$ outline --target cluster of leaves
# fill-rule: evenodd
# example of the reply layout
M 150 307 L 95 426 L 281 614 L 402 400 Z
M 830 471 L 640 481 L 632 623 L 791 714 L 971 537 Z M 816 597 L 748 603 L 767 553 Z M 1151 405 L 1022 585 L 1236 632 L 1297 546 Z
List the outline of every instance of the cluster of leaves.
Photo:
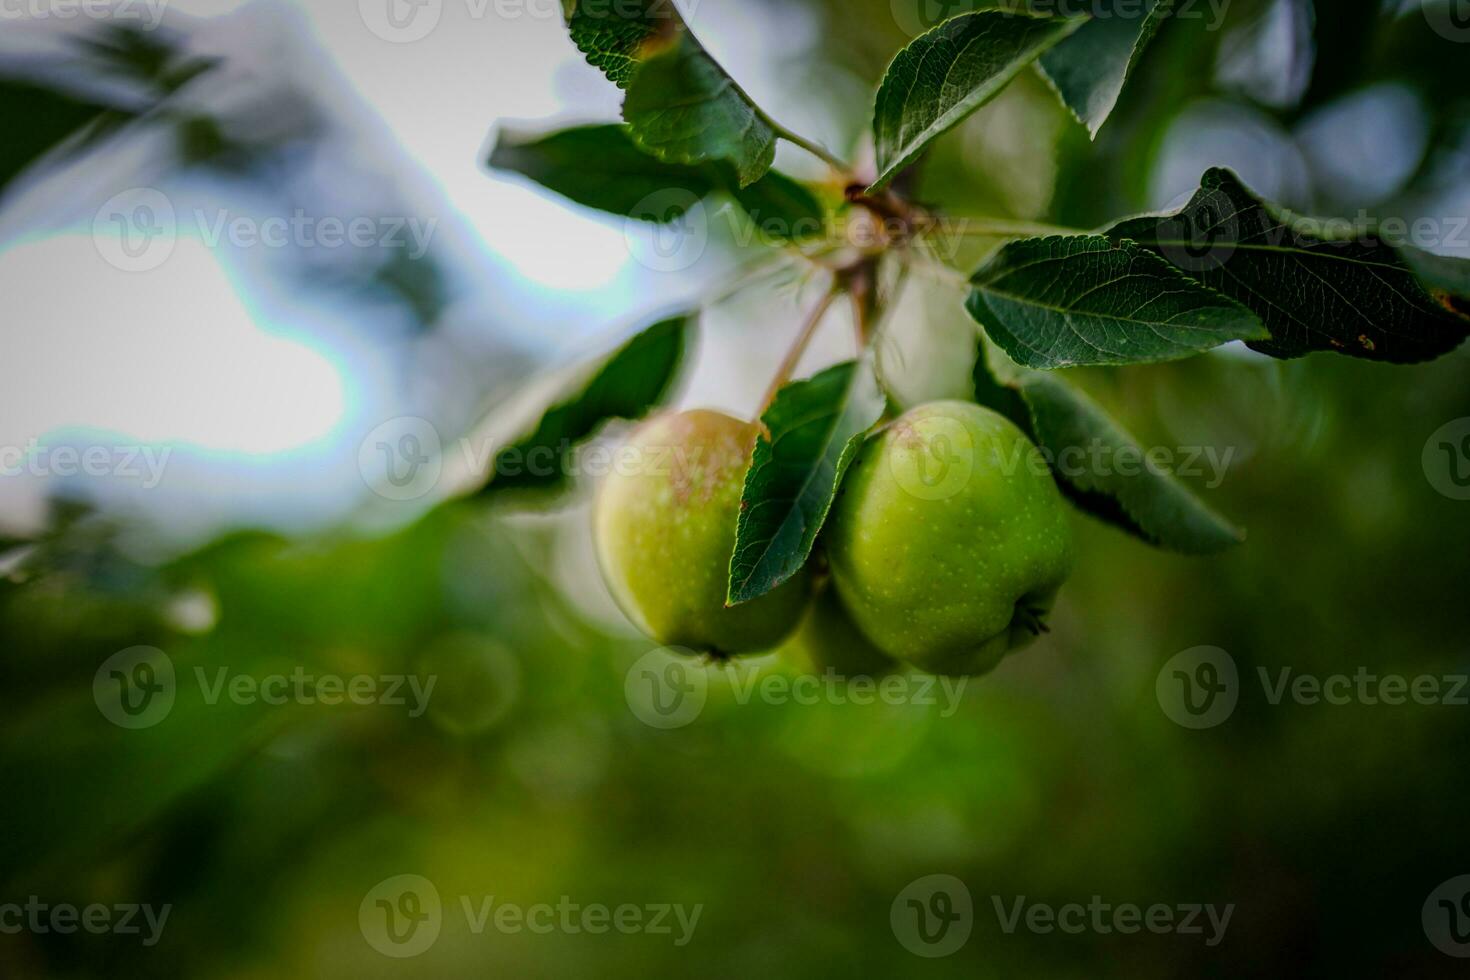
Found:
M 1276 359 L 1327 351 L 1394 364 L 1424 361 L 1452 351 L 1470 334 L 1468 264 L 1392 246 L 1363 231 L 1331 235 L 1259 198 L 1230 171 L 1211 169 L 1193 198 L 1177 212 L 1131 218 L 1094 232 L 1012 240 L 973 273 L 966 308 L 988 338 L 974 367 L 975 399 L 1013 419 L 1054 460 L 1085 446 L 1141 452 L 1132 435 L 1054 369 L 1151 363 L 1189 357 L 1236 340 Z M 914 40 L 893 59 L 876 93 L 872 134 L 876 172 L 863 181 L 834 157 L 774 123 L 706 51 L 668 0 L 643 0 L 612 9 L 569 4 L 568 29 L 589 61 L 625 90 L 624 124 L 581 128 L 536 138 L 507 134 L 492 153 L 491 165 L 520 173 L 582 205 L 627 218 L 667 222 L 679 209 L 650 213 L 643 203 L 670 189 L 684 191 L 689 203 L 712 193 L 726 193 L 752 216 L 799 220 L 820 214 L 819 196 L 771 168 L 776 140 L 787 139 L 827 159 L 849 187 L 843 207 L 917 211 L 893 190 L 934 141 L 994 97 L 1024 69 L 1038 70 L 1093 137 L 1109 116 L 1143 51 L 1175 10 L 1174 0 L 1147 0 L 1096 18 L 991 9 L 955 15 Z M 763 414 L 764 431 L 747 477 L 728 589 L 731 604 L 755 599 L 795 574 L 809 557 L 847 468 L 888 407 L 881 374 L 869 354 L 784 387 Z M 1244 536 L 1169 474 L 1145 467 L 1133 475 L 1056 471 L 1062 489 L 1081 510 L 1163 548 L 1198 554 L 1217 552 Z M 590 435 L 608 413 L 634 418 L 655 406 L 677 369 L 677 357 L 660 359 L 656 378 L 628 350 L 647 341 L 636 339 L 581 390 L 567 390 L 533 439 L 566 435 L 561 419 L 575 418 L 580 436 Z M 608 389 L 641 393 L 602 414 Z M 650 327 L 662 337 L 693 322 L 686 316 Z

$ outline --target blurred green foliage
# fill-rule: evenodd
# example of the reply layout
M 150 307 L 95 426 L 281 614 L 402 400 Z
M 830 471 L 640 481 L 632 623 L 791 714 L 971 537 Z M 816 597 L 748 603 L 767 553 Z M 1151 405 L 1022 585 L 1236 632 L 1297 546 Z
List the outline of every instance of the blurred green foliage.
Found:
M 629 711 L 624 678 L 649 645 L 611 619 L 587 549 L 585 508 L 528 516 L 495 501 L 452 504 L 386 537 L 340 534 L 300 541 L 241 532 L 158 566 L 140 562 L 104 514 L 69 514 L 0 585 L 0 901 L 169 903 L 173 910 L 158 946 L 117 935 L 0 934 L 0 977 L 770 976 L 1133 977 L 1312 975 L 1454 976 L 1458 964 L 1427 943 L 1419 910 L 1438 883 L 1470 870 L 1464 835 L 1467 707 L 1269 704 L 1255 672 L 1430 674 L 1470 673 L 1470 505 L 1436 493 L 1420 464 L 1426 438 L 1448 420 L 1470 416 L 1470 357 L 1463 351 L 1423 368 L 1388 368 L 1321 355 L 1283 364 L 1222 352 L 1176 364 L 1081 374 L 1081 381 L 1149 445 L 1233 448 L 1233 463 L 1207 500 L 1250 530 L 1246 545 L 1208 561 L 1160 553 L 1078 517 L 1081 561 L 1044 641 L 965 691 L 959 708 L 739 703 L 737 684 L 711 668 L 709 703 L 694 725 L 659 732 Z M 1144 205 L 1151 164 L 1170 120 L 1210 86 L 1214 36 L 1169 26 L 1095 145 L 1028 81 L 936 151 L 925 173 L 925 195 L 970 213 L 1095 225 Z M 1440 132 L 1465 119 L 1464 46 L 1446 45 L 1413 19 L 1383 23 L 1377 2 L 1342 0 L 1318 12 L 1317 63 L 1302 104 L 1271 112 L 1285 122 L 1375 79 L 1416 85 Z M 1095 894 L 1111 902 L 1236 904 L 1226 940 L 1212 949 L 1198 936 L 1003 933 L 990 899 L 1085 903 Z M 471 932 L 457 898 L 703 905 L 693 942 L 681 949 L 666 936 Z M 405 706 L 208 702 L 195 673 L 435 676 L 441 693 L 418 718 Z M 1218 728 L 1192 732 L 1169 721 L 1154 696 L 1157 671 L 1175 653 L 1204 643 L 1229 650 L 1246 682 L 1236 714 Z M 963 878 L 976 900 L 975 936 L 951 958 L 922 961 L 900 946 L 889 926 L 890 903 L 910 881 L 938 872 Z M 432 880 L 446 903 L 442 937 L 419 959 L 389 960 L 363 940 L 358 904 L 381 880 L 410 872 Z M 133 731 L 107 721 L 93 695 L 99 665 L 138 644 L 164 650 L 177 672 L 177 702 L 161 723 Z M 823 53 L 829 66 L 872 80 L 903 40 L 889 2 L 828 2 Z M 1419 177 L 1432 182 L 1441 142 L 1432 143 Z M 742 669 L 781 674 L 791 668 L 765 657 Z M 999 126 L 1010 138 L 978 141 L 966 135 Z M 1041 164 L 1006 153 L 1037 145 Z

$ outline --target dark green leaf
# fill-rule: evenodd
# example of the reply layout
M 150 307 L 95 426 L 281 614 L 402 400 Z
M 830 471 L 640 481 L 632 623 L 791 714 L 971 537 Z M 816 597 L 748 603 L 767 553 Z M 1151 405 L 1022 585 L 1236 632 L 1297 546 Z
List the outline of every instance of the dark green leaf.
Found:
M 0 79 L 0 97 L 6 108 L 5 138 L 0 141 L 0 191 L 22 171 L 48 151 L 78 134 L 94 129 L 113 115 L 109 108 L 51 89 L 16 80 Z
M 987 354 L 988 346 L 982 342 L 973 368 L 973 385 L 974 399 L 977 403 L 1001 414 L 1013 422 L 1034 440 L 1029 409 L 1017 388 L 1001 381 L 989 364 Z
M 639 419 L 663 401 L 679 371 L 693 319 L 689 314 L 660 321 L 640 332 L 619 349 L 597 362 L 580 366 L 569 377 L 559 378 L 550 396 L 537 392 L 539 404 L 553 406 L 541 412 L 532 432 L 497 453 L 490 482 L 483 492 L 491 493 L 507 489 L 554 487 L 562 483 L 566 475 L 560 464 L 571 447 L 594 434 L 608 419 Z
M 769 170 L 775 157 L 775 133 L 762 114 L 690 33 L 683 32 L 664 50 L 644 62 L 631 83 L 622 111 L 640 145 L 667 161 L 693 164 L 724 159 L 733 165 L 740 188 L 755 182 Z
M 926 146 L 999 93 L 1029 62 L 1079 28 L 1086 20 L 1032 16 L 996 10 L 987 10 L 956 16 L 916 39 L 893 59 L 880 86 L 875 104 L 874 131 L 879 175 L 872 189 L 884 186 L 921 155 Z
M 1470 317 L 1470 260 L 1428 252 L 1411 246 L 1404 246 L 1399 251 L 1402 257 L 1415 271 L 1419 278 L 1430 290 L 1436 300 L 1461 317 Z
M 623 217 L 653 218 L 640 212 L 652 197 L 667 201 L 667 208 L 661 209 L 656 220 L 677 219 L 695 201 L 716 189 L 711 169 L 664 162 L 639 148 L 622 125 L 596 125 L 569 129 L 539 137 L 508 132 L 501 135 L 488 161 L 492 167 L 517 172 L 578 204 Z M 662 193 L 669 191 L 685 191 L 686 195 Z
M 684 23 L 672 0 L 626 0 L 616 3 L 570 1 L 565 4 L 567 25 L 571 39 L 592 65 L 602 70 L 607 77 L 621 88 L 626 89 L 650 50 L 684 29 Z
M 774 159 L 776 134 L 764 115 L 694 37 L 670 0 L 622 0 L 616 3 L 574 1 L 568 4 L 567 22 L 572 39 L 593 66 L 599 67 L 615 83 L 627 91 L 622 113 L 639 144 L 666 162 L 692 164 L 724 159 L 733 166 L 739 188 L 749 185 L 766 173 Z
M 879 419 L 886 404 L 867 360 L 836 365 L 810 379 L 785 386 L 762 418 L 767 432 L 757 442 L 744 487 L 734 552 L 731 559 L 728 601 L 732 605 L 760 597 L 796 574 L 807 560 L 845 474 L 869 430 Z
M 1435 296 L 1417 280 L 1414 268 L 1399 251 L 1379 240 L 1355 234 L 1329 234 L 1301 218 L 1276 211 L 1254 196 L 1231 171 L 1217 168 L 1207 172 L 1195 197 L 1177 214 L 1129 219 L 1109 230 L 1109 237 L 1135 240 L 1202 282 L 1253 310 L 1269 329 L 1269 339 L 1250 344 L 1255 349 L 1278 358 L 1292 358 L 1323 349 L 1372 360 L 1401 363 L 1426 361 L 1455 349 L 1470 333 L 1470 318 L 1454 310 L 1447 298 Z M 1451 275 L 1446 264 L 1437 275 Z
M 1191 555 L 1219 552 L 1244 540 L 1244 534 L 1196 498 L 1175 476 L 1148 463 L 1140 445 L 1099 406 L 1065 380 L 1050 374 L 1030 373 L 1018 382 L 1031 417 L 1030 433 L 1049 458 L 1062 489 L 1081 510 L 1156 545 Z
M 1183 358 L 1231 340 L 1267 337 L 1260 320 L 1243 306 L 1193 281 L 1144 248 L 1127 241 L 1112 242 L 1102 236 L 1073 236 L 1022 240 L 1006 245 L 972 277 L 973 291 L 966 306 L 991 337 L 1014 361 L 1027 367 L 1049 369 L 1078 365 L 1115 365 L 1152 362 Z
M 783 240 L 799 240 L 820 237 L 827 229 L 827 213 L 821 202 L 806 186 L 775 170 L 768 171 L 763 178 L 741 189 L 726 165 L 721 164 L 722 186 L 766 235 Z
M 178 697 L 164 718 L 154 726 L 126 730 L 108 721 L 89 691 L 49 701 L 17 719 L 0 751 L 0 779 L 8 787 L 26 787 L 27 806 L 6 806 L 0 813 L 0 865 L 10 874 L 18 870 L 49 870 L 59 863 L 85 864 L 145 827 L 192 794 L 228 776 L 232 768 L 299 718 L 299 708 L 270 706 L 260 699 L 250 704 L 225 696 L 210 704 L 192 672 L 224 670 L 212 660 L 191 664 L 178 662 L 176 681 L 164 682 Z
M 740 188 L 732 166 L 722 161 L 694 166 L 664 162 L 637 146 L 625 125 L 591 125 L 538 136 L 510 132 L 502 133 L 489 159 L 490 166 L 519 173 L 581 205 L 623 217 L 662 222 L 678 218 L 699 199 L 716 192 L 728 193 L 765 231 L 784 240 L 816 236 L 825 230 L 826 213 L 820 201 L 802 184 L 773 170 L 748 187 Z
M 1055 88 L 1064 103 L 1094 138 L 1115 107 L 1125 83 L 1146 48 L 1175 7 L 1175 0 L 1143 0 L 1142 4 L 1125 0 L 1116 9 L 1104 10 L 1074 34 L 1043 55 L 1040 60 L 1041 70 Z

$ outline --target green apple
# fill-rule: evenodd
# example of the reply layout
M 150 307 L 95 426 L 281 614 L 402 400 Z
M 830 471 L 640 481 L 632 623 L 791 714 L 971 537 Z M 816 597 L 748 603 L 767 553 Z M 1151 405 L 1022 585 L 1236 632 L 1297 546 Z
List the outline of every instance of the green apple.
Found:
M 657 415 L 635 428 L 599 490 L 594 519 L 598 560 L 613 598 L 634 624 L 660 643 L 720 657 L 773 650 L 797 625 L 810 599 L 810 575 L 805 570 L 760 598 L 728 608 L 725 599 L 743 486 L 759 427 L 718 412 L 697 410 Z
M 830 583 L 818 595 L 800 626 L 782 651 L 797 666 L 813 674 L 824 675 L 830 671 L 842 678 L 883 676 L 898 668 L 898 662 L 880 650 L 859 630 Z
M 861 631 L 886 653 L 938 674 L 972 675 L 988 672 L 1006 655 L 1045 629 L 1044 619 L 1071 567 L 1072 537 L 1066 505 L 1039 452 L 1013 423 L 991 410 L 967 402 L 941 401 L 914 408 L 881 430 L 865 446 L 846 479 L 824 533 L 836 589 Z

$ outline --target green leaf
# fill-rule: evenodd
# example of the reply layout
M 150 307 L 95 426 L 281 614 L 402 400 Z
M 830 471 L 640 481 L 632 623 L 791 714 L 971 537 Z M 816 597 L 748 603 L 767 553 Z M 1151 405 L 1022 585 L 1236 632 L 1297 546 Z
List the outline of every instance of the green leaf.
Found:
M 1404 246 L 1399 249 L 1400 255 L 1413 268 L 1420 280 L 1431 292 L 1439 303 L 1460 317 L 1470 317 L 1470 260 L 1428 252 L 1411 246 Z
M 502 132 L 488 161 L 492 167 L 518 173 L 583 206 L 624 217 L 654 218 L 652 214 L 635 213 L 654 195 L 667 200 L 668 208 L 661 209 L 655 220 L 671 220 L 682 215 L 694 201 L 711 193 L 716 187 L 712 170 L 664 162 L 637 147 L 624 125 L 581 126 L 542 136 Z M 687 198 L 677 194 L 661 195 L 667 191 L 687 191 Z
M 808 558 L 844 476 L 868 432 L 884 413 L 885 401 L 868 360 L 839 364 L 805 381 L 799 381 L 783 388 L 761 419 L 768 433 L 758 439 L 744 486 L 735 548 L 731 559 L 728 602 L 733 605 L 760 597 L 796 574 Z
M 695 164 L 711 160 L 727 160 L 734 166 L 739 187 L 745 187 L 762 177 L 774 163 L 776 135 L 766 118 L 695 39 L 685 31 L 667 49 L 645 61 L 631 83 L 622 111 L 640 145 L 667 161 Z
M 692 164 L 724 159 L 733 166 L 738 187 L 746 187 L 764 175 L 774 161 L 776 133 L 765 116 L 691 33 L 671 0 L 621 0 L 615 3 L 574 1 L 568 4 L 567 23 L 573 41 L 591 63 L 627 92 L 622 112 L 637 143 L 666 162 Z
M 1017 425 L 1035 441 L 1029 407 L 1017 388 L 1000 380 L 988 361 L 988 345 L 982 341 L 973 370 L 973 397 L 977 403 L 1001 414 Z
M 1084 394 L 1054 374 L 1028 373 L 1019 381 L 1020 393 L 1030 411 L 1030 434 L 1046 452 L 1063 492 L 1083 511 L 1158 546 L 1189 554 L 1217 553 L 1244 540 L 1244 533 L 1196 498 L 1174 475 L 1147 463 L 1139 443 Z
M 1231 340 L 1267 337 L 1260 320 L 1243 306 L 1193 281 L 1149 251 L 1133 243 L 1089 235 L 1021 240 L 1005 245 L 971 279 L 974 288 L 966 307 L 992 338 L 1015 362 L 1031 368 L 1050 369 L 1078 365 L 1115 365 L 1163 361 L 1190 356 Z
M 893 59 L 879 88 L 875 104 L 874 131 L 879 176 L 870 190 L 880 189 L 921 155 L 925 147 L 999 93 L 1023 68 L 1082 25 L 1086 19 L 1041 17 L 995 10 L 986 10 L 956 16 L 916 39 Z
M 1253 348 L 1276 358 L 1292 358 L 1323 349 L 1371 360 L 1399 363 L 1423 362 L 1454 350 L 1470 333 L 1470 319 L 1445 296 L 1438 297 L 1420 283 L 1413 267 L 1398 250 L 1379 240 L 1355 234 L 1332 234 L 1302 218 L 1272 208 L 1251 193 L 1231 171 L 1218 168 L 1207 171 L 1194 198 L 1176 214 L 1128 219 L 1106 233 L 1113 238 L 1137 241 L 1197 279 L 1254 311 L 1269 329 L 1269 339 L 1252 343 Z M 1450 266 L 1443 264 L 1436 276 L 1450 276 Z
M 658 222 L 672 221 L 683 215 L 697 200 L 717 192 L 728 193 L 754 221 L 777 238 L 794 239 L 814 236 L 826 230 L 826 213 L 820 201 L 803 184 L 773 170 L 750 186 L 741 188 L 732 167 L 723 161 L 695 166 L 664 162 L 635 144 L 627 126 L 612 124 L 577 127 L 541 136 L 503 131 L 488 160 L 491 167 L 519 173 L 580 205 L 623 217 Z
M 567 25 L 571 39 L 592 65 L 602 70 L 607 77 L 621 88 L 627 88 L 650 49 L 686 27 L 672 0 L 624 0 L 618 3 L 594 2 L 587 3 L 571 0 L 565 4 Z
M 83 100 L 63 92 L 14 79 L 0 79 L 0 98 L 6 106 L 6 138 L 0 141 L 0 190 L 47 152 L 79 134 L 93 133 L 125 119 L 127 115 L 102 105 Z
M 556 487 L 568 476 L 561 464 L 569 448 L 591 436 L 606 422 L 612 418 L 639 419 L 662 402 L 677 377 L 694 317 L 686 314 L 657 322 L 643 330 L 616 351 L 592 363 L 579 366 L 569 374 L 552 379 L 551 391 L 535 390 L 532 413 L 540 416 L 529 432 L 496 454 L 490 482 L 481 493 L 493 493 L 501 490 Z M 524 418 L 527 407 L 521 404 L 519 415 Z
M 1117 8 L 1093 19 L 1071 36 L 1043 55 L 1040 60 L 1041 73 L 1050 81 L 1064 103 L 1093 138 L 1117 105 L 1123 87 L 1145 50 L 1167 18 L 1174 12 L 1175 0 L 1143 0 L 1142 4 L 1124 1 Z
M 821 202 L 806 186 L 774 169 L 754 183 L 742 188 L 727 173 L 721 185 L 765 234 L 784 240 L 800 240 L 819 237 L 827 231 L 827 212 Z M 728 167 L 720 165 L 721 173 L 728 171 Z
M 299 707 L 239 702 L 227 696 L 211 703 L 191 672 L 223 670 L 215 659 L 184 658 L 176 663 L 175 703 L 155 726 L 126 730 L 108 721 L 84 684 L 81 691 L 27 707 L 27 713 L 8 719 L 4 748 L 0 748 L 0 777 L 6 786 L 27 788 L 27 803 L 0 809 L 0 864 L 8 876 L 19 871 L 46 872 L 61 866 L 88 866 L 202 789 L 228 778 L 241 762 L 292 725 L 302 715 Z

